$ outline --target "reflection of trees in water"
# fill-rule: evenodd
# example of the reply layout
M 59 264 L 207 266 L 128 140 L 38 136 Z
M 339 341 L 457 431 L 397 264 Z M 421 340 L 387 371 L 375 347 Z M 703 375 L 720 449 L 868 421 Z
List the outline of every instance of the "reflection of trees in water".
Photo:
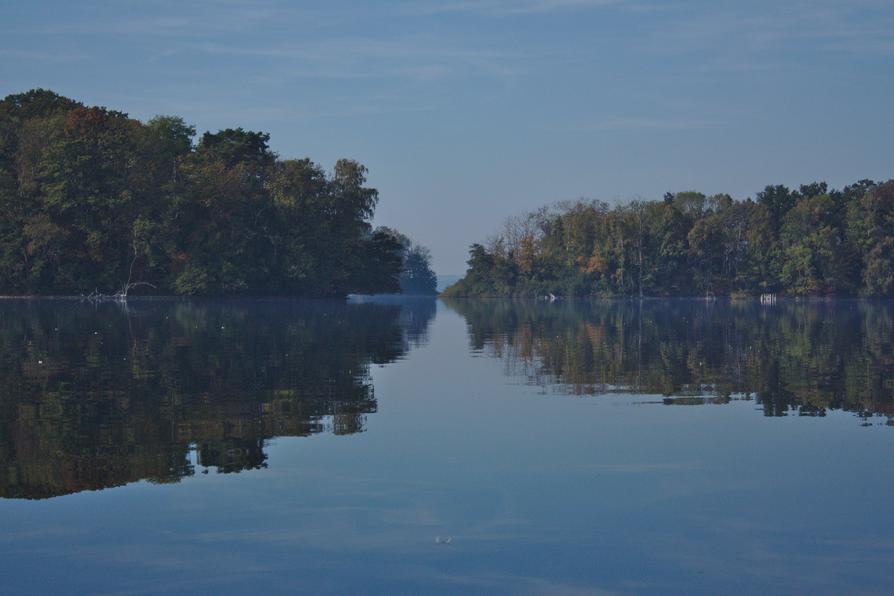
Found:
M 358 296 L 350 298 L 352 302 L 358 304 L 371 304 L 400 306 L 399 324 L 404 334 L 405 343 L 404 347 L 408 350 L 426 344 L 428 340 L 428 333 L 430 324 L 436 313 L 437 299 L 432 296 L 373 295 L 375 296 Z
M 0 496 L 38 498 L 122 484 L 145 478 L 157 482 L 171 482 L 195 472 L 189 453 L 194 448 L 196 463 L 225 473 L 266 466 L 265 440 L 277 436 L 304 436 L 321 432 L 348 434 L 362 431 L 366 415 L 377 410 L 368 365 L 392 362 L 406 352 L 408 334 L 421 342 L 433 313 L 414 312 L 411 327 L 404 326 L 405 315 L 400 304 L 381 305 L 320 302 L 141 302 L 124 312 L 110 304 L 97 309 L 68 301 L 15 301 L 0 304 L 0 460 Z
M 666 395 L 668 404 L 721 403 L 737 397 L 755 398 L 769 417 L 794 412 L 800 415 L 822 415 L 829 409 L 844 409 L 867 417 L 876 413 L 894 417 L 894 305 L 856 301 L 799 303 L 787 302 L 766 308 L 754 303 L 679 301 L 614 302 L 525 303 L 456 301 L 449 304 L 468 319 L 472 347 L 503 360 L 508 374 L 524 376 L 533 384 L 575 394 L 594 394 L 623 391 Z

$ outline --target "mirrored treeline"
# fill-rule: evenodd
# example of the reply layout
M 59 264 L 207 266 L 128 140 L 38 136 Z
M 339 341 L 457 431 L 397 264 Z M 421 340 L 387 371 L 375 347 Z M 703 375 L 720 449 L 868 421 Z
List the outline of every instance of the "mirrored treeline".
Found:
M 378 409 L 368 367 L 395 361 L 426 340 L 427 327 L 434 315 L 434 300 L 421 300 L 398 304 L 347 304 L 335 301 L 239 301 L 217 302 L 139 301 L 124 308 L 115 304 L 92 305 L 66 300 L 0 301 L 0 494 L 3 498 L 42 498 L 121 485 L 143 479 L 155 482 L 175 482 L 198 471 L 234 472 L 266 466 L 265 441 L 276 436 L 304 436 L 324 432 L 347 434 L 364 431 L 365 417 Z
M 467 319 L 472 349 L 504 361 L 507 374 L 553 392 L 586 395 L 622 392 L 664 396 L 663 403 L 670 405 L 726 403 L 734 399 L 753 399 L 766 416 L 800 415 L 821 416 L 832 409 L 854 412 L 870 425 L 874 416 L 880 416 L 876 423 L 894 425 L 894 304 L 888 302 L 850 301 L 784 301 L 764 306 L 755 301 L 739 302 L 686 300 L 527 302 L 454 300 L 447 303 Z

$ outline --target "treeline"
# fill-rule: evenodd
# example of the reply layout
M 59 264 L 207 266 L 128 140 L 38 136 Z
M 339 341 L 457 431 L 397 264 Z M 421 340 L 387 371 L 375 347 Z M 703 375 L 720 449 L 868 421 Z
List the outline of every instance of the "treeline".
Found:
M 784 186 L 768 186 L 753 199 L 738 201 L 725 194 L 709 196 L 696 192 L 667 193 L 662 201 L 638 201 L 612 208 L 600 201 L 569 202 L 506 221 L 503 231 L 485 246 L 478 244 L 471 246 L 467 275 L 444 293 L 455 296 L 706 296 L 778 293 L 797 295 L 891 296 L 894 292 L 894 180 L 879 184 L 864 179 L 841 190 L 830 190 L 824 182 L 803 185 L 795 191 Z
M 136 288 L 158 294 L 282 294 L 306 296 L 341 296 L 351 293 L 397 292 L 406 259 L 406 241 L 388 229 L 372 229 L 370 222 L 378 200 L 378 191 L 365 185 L 367 168 L 352 160 L 339 160 L 330 174 L 308 159 L 281 160 L 268 146 L 269 134 L 236 128 L 206 133 L 194 144 L 195 129 L 178 117 L 160 116 L 144 123 L 117 111 L 84 105 L 44 89 L 6 97 L 0 107 L 0 294 L 50 294 L 109 293 Z

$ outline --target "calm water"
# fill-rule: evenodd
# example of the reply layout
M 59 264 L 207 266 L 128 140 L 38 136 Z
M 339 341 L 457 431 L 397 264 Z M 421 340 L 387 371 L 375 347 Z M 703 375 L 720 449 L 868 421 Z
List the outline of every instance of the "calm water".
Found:
M 128 309 L 63 301 L 3 301 L 0 311 L 0 591 L 18 593 L 101 592 L 179 592 L 620 593 L 891 593 L 894 582 L 894 305 L 883 303 L 780 303 L 771 307 L 681 301 L 589 304 L 442 303 L 409 300 L 371 303 L 233 302 L 133 302 Z

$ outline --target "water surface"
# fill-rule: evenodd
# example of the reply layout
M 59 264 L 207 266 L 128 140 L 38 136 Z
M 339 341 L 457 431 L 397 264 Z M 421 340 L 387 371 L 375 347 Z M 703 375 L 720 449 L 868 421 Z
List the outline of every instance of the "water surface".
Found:
M 528 304 L 415 300 L 354 301 L 350 303 L 281 301 L 134 302 L 127 308 L 67 301 L 3 301 L 0 311 L 0 590 L 16 593 L 101 592 L 449 592 L 794 593 L 889 592 L 894 578 L 894 520 L 888 510 L 894 491 L 894 306 L 860 302 L 731 304 L 682 301 Z

